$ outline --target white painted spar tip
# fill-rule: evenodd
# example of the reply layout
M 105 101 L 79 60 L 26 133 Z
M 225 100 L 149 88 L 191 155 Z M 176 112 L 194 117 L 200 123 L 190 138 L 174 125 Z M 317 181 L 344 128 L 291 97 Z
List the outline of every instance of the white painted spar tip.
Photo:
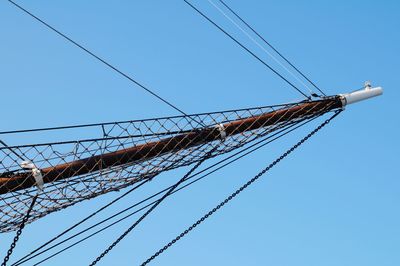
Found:
M 340 97 L 342 102 L 343 107 L 350 104 L 361 101 L 371 98 L 379 96 L 383 94 L 383 90 L 382 87 L 371 87 L 371 84 L 368 82 L 365 83 L 365 88 L 361 90 L 359 90 L 349 93 L 343 94 L 339 94 Z

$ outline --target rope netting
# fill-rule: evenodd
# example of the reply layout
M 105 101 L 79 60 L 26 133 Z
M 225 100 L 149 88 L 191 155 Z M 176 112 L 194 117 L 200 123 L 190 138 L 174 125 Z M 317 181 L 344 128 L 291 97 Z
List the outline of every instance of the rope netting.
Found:
M 111 191 L 117 191 L 140 181 L 153 178 L 161 172 L 188 165 L 199 161 L 211 150 L 218 145 L 212 156 L 220 155 L 236 149 L 270 133 L 310 119 L 340 107 L 337 97 L 324 100 L 209 113 L 151 119 L 57 128 L 7 132 L 0 132 L 1 139 L 7 139 L 8 146 L 0 147 L 0 232 L 15 230 L 24 217 L 33 197 L 38 194 L 37 201 L 31 212 L 28 223 L 55 211 Z M 40 171 L 44 184 L 43 188 L 39 189 L 32 169 L 23 168 L 23 161 L 29 162 L 35 169 Z M 36 144 L 15 145 L 11 143 L 21 139 L 38 140 Z M 65 138 L 75 139 L 65 141 Z

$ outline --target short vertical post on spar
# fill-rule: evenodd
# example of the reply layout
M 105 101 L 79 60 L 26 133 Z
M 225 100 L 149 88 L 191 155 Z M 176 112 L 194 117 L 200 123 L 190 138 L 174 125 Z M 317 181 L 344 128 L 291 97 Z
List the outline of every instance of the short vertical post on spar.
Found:
M 364 89 L 359 90 L 344 94 L 339 94 L 339 96 L 342 102 L 342 106 L 344 107 L 347 105 L 361 101 L 371 98 L 379 96 L 383 94 L 383 90 L 382 87 L 372 87 L 370 83 L 371 82 L 366 81 L 365 84 Z

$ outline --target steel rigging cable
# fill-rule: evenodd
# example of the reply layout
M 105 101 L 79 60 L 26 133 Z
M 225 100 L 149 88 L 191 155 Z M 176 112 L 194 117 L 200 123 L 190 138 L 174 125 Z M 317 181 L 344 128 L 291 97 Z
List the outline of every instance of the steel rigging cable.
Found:
M 38 197 L 37 193 L 32 199 L 31 203 L 25 215 L 20 223 L 19 227 L 13 240 L 5 256 L 1 265 L 2 266 L 6 266 L 10 258 L 17 243 L 18 242 L 24 228 L 30 217 L 31 212 L 34 207 L 35 204 Z M 24 160 L 24 158 L 7 145 L 4 141 L 0 140 L 0 144 L 1 144 L 11 151 L 14 155 L 16 155 L 19 159 Z
M 6 266 L 9 259 L 12 254 L 14 249 L 25 226 L 30 216 L 30 214 L 36 202 L 38 195 L 35 195 L 32 200 L 28 210 L 19 227 L 14 238 L 12 243 L 5 256 L 1 265 L 2 266 Z
M 125 197 L 149 181 L 150 180 L 144 180 L 144 181 L 140 183 L 115 199 L 100 208 L 83 219 L 68 228 L 59 234 L 43 244 L 34 250 L 17 261 L 12 264 L 15 265 L 19 265 L 19 264 L 27 261 L 26 258 L 27 258 L 35 253 L 44 247 L 48 245 L 67 233 L 86 221 L 93 217 L 99 213 Z
M 96 57 L 95 55 L 88 51 L 84 48 L 80 46 L 76 43 L 74 43 L 74 44 L 83 49 L 87 52 L 91 54 L 91 55 Z M 44 23 L 45 22 L 41 21 L 43 23 L 47 26 L 49 27 L 49 25 Z M 9 2 L 10 2 L 16 5 L 15 3 L 9 0 Z M 65 38 L 69 38 L 68 37 L 61 35 Z M 102 59 L 100 58 L 96 58 L 101 61 Z M 179 109 L 175 108 L 177 110 L 181 112 Z M 110 64 L 109 67 L 113 68 Z M 62 33 L 58 32 L 56 33 L 60 34 Z M 154 92 L 153 94 L 150 90 L 150 94 L 151 92 L 154 96 Z M 105 62 L 104 62 L 102 63 L 109 64 Z M 121 73 L 119 73 L 123 75 L 125 74 Z M 137 84 L 136 82 L 136 84 L 140 86 L 140 84 Z M 115 70 L 118 72 L 118 70 L 114 69 Z M 184 112 L 181 113 L 185 114 Z M 36 19 L 38 18 L 36 17 L 35 17 Z M 71 40 L 70 40 L 70 41 L 74 42 Z M 162 97 L 161 100 L 163 100 Z M 306 94 L 305 96 L 307 97 Z M 159 96 L 158 98 L 160 99 Z M 127 78 L 129 78 L 128 76 Z M 135 82 L 134 80 L 133 82 Z M 156 94 L 155 96 L 157 96 Z M 166 103 L 168 103 L 167 101 Z M 174 107 L 173 105 L 172 107 Z M 54 31 L 54 28 L 53 29 Z M 165 100 L 164 101 L 165 103 Z
M 36 20 L 57 34 L 87 53 L 88 54 L 114 71 L 135 84 L 158 99 L 174 109 L 187 117 L 187 114 L 182 110 L 156 93 L 122 71 L 102 58 L 92 52 L 66 35 L 55 28 L 29 11 L 13 1 L 11 0 L 7 0 L 16 7 Z M 194 120 L 195 122 L 200 124 L 204 126 L 201 122 Z
M 234 159 L 230 161 L 216 169 L 200 177 L 180 188 L 175 190 L 170 194 L 173 194 L 180 190 L 185 188 L 222 168 L 231 163 L 238 160 L 243 157 L 255 151 L 281 137 L 308 123 L 317 118 L 317 116 L 311 120 L 303 122 L 299 125 L 295 125 L 295 127 L 288 130 L 271 139 L 267 142 L 262 144 Z M 131 213 L 93 233 L 53 254 L 33 265 L 38 265 L 59 254 L 80 243 L 95 235 L 128 218 L 138 212 L 145 209 L 150 206 L 158 202 L 160 200 L 158 199 L 152 202 Z M 82 231 L 84 231 L 86 231 L 101 223 L 122 213 L 140 204 L 164 192 L 172 187 L 171 186 L 135 204 L 104 220 Z M 269 139 L 264 139 L 256 143 L 252 146 L 256 145 Z M 55 245 L 63 244 L 62 243 L 70 239 L 70 238 L 67 239 Z M 200 172 L 186 179 L 188 180 L 196 175 L 200 173 Z M 82 233 L 81 231 L 72 237 L 73 237 Z M 27 259 L 29 260 L 33 258 L 33 257 Z M 14 265 L 19 265 L 18 263 Z
M 234 154 L 229 156 L 198 172 L 188 177 L 186 180 L 187 181 L 208 170 L 240 154 L 241 155 L 227 162 L 215 169 L 201 176 L 179 188 L 174 191 L 171 195 L 203 179 L 208 176 L 255 151 L 280 138 L 318 118 L 317 116 L 312 119 L 304 122 L 298 125 L 294 124 L 289 128 L 280 130 L 272 135 L 265 138 Z M 108 217 L 87 228 L 80 231 L 40 252 L 36 253 L 38 251 L 66 233 L 76 226 L 76 224 L 72 226 L 56 237 L 47 242 L 40 247 L 30 253 L 12 264 L 14 266 L 20 265 L 64 243 L 101 224 L 155 197 L 171 188 L 173 186 L 170 186 L 162 190 Z M 122 221 L 130 217 L 140 211 L 152 205 L 158 201 L 155 200 L 135 211 L 108 225 L 81 239 L 58 251 L 36 263 L 35 265 L 38 265 L 76 245 Z
M 321 93 L 325 96 L 327 95 L 308 77 L 299 69 L 292 63 L 280 52 L 269 42 L 260 34 L 248 23 L 236 12 L 227 4 L 222 0 L 219 0 L 227 9 L 245 25 L 255 34 L 267 45 L 277 54 L 287 63 L 297 72 L 305 79 L 315 88 Z
M 282 75 L 267 63 L 239 41 L 220 26 L 210 18 L 193 5 L 189 2 L 186 0 L 183 1 L 188 5 L 204 18 L 208 21 L 214 26 L 222 32 L 237 44 L 247 52 L 260 62 L 288 84 L 294 89 L 308 99 L 310 99 L 311 98 L 307 95 L 301 90 Z
M 309 87 L 308 85 L 303 82 L 300 78 L 291 71 L 279 60 L 262 45 L 259 42 L 237 23 L 225 12 L 217 5 L 211 0 L 208 0 L 209 3 L 227 19 L 237 28 L 244 34 L 255 44 L 262 50 L 277 63 L 287 72 L 300 83 L 306 88 L 307 88 L 311 95 L 314 96 L 319 96 L 313 92 Z
M 173 245 L 182 238 L 215 213 L 228 203 L 256 181 L 272 168 L 283 159 L 286 157 L 326 125 L 342 111 L 340 110 L 312 131 L 288 150 L 270 164 L 255 176 L 231 194 L 224 200 L 217 205 L 211 210 L 204 215 L 180 234 L 156 252 L 145 261 L 140 266 L 145 266 Z
M 157 201 L 152 207 L 148 210 L 134 223 L 121 235 L 107 248 L 93 261 L 88 265 L 92 266 L 95 265 L 106 255 L 124 238 L 142 221 L 162 202 L 172 193 L 173 193 L 175 189 L 189 177 L 203 162 L 212 157 L 213 152 L 219 147 L 219 144 L 218 144 L 212 148 L 206 155 L 206 156 L 197 162 L 180 180 L 176 183 L 159 199 Z

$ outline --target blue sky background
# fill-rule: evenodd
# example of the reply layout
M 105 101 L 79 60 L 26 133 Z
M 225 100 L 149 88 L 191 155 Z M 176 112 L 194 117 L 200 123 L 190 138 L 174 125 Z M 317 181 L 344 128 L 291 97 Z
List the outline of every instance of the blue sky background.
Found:
M 152 265 L 353 265 L 374 265 L 391 266 L 400 265 L 400 245 L 399 114 L 398 107 L 399 91 L 400 3 L 396 1 L 230 1 L 226 1 L 285 55 L 306 73 L 330 95 L 359 89 L 366 79 L 385 88 L 385 96 L 352 106 L 303 146 L 230 204 L 158 258 Z M 188 113 L 267 105 L 302 99 L 298 94 L 194 12 L 182 1 L 18 1 L 25 7 L 77 41 L 151 88 Z M 0 1 L 0 53 L 1 131 L 15 129 L 155 117 L 176 114 L 173 110 L 107 68 L 18 10 L 6 1 Z M 137 265 L 220 201 L 309 131 L 311 127 L 305 128 L 259 151 L 169 199 L 102 261 L 100 265 Z M 47 217 L 27 226 L 12 258 L 17 258 L 116 196 L 112 194 L 84 203 Z M 87 265 L 135 220 L 131 219 L 49 261 L 46 265 Z M 99 217 L 104 217 L 169 184 L 181 177 L 185 169 L 162 174 L 146 188 L 127 198 Z M 200 8 L 271 64 L 272 60 L 236 29 L 206 1 L 192 1 Z M 14 233 L 0 235 L 0 251 L 5 254 Z M 29 143 L 29 139 L 9 139 L 13 143 Z

